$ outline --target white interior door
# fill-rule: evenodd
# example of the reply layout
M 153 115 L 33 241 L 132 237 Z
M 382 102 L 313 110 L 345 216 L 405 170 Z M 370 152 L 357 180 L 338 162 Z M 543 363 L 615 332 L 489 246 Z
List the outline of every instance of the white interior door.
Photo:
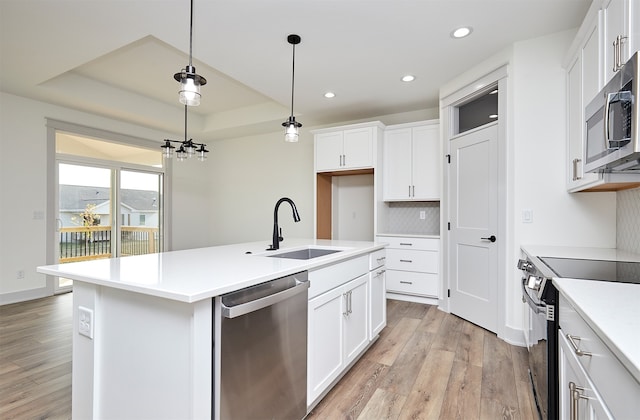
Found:
M 450 220 L 451 226 L 449 246 L 450 280 L 450 308 L 451 312 L 490 331 L 496 332 L 498 315 L 497 289 L 498 277 L 498 250 L 496 234 L 498 227 L 498 193 L 497 189 L 498 173 L 497 153 L 498 123 L 456 137 L 451 140 L 450 187 Z

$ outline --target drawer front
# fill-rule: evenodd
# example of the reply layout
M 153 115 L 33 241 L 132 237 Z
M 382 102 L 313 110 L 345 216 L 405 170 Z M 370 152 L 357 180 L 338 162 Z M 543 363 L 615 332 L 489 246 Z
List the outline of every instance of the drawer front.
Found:
M 399 271 L 387 269 L 386 274 L 386 279 L 387 291 L 404 294 L 427 296 L 434 297 L 438 297 L 438 275 L 436 274 Z
M 378 237 L 378 241 L 389 243 L 388 248 L 421 250 L 439 251 L 440 247 L 440 239 L 436 238 L 421 238 L 399 237 Z
M 391 249 L 387 249 L 387 269 L 397 270 L 412 271 L 424 273 L 438 273 L 439 259 L 439 253 L 435 251 L 405 250 Z
M 348 282 L 369 272 L 369 258 L 367 254 L 313 271 L 309 271 L 309 277 L 310 285 L 308 293 L 308 298 L 310 299 L 332 289 Z
M 640 385 L 614 355 L 580 315 L 571 305 L 561 293 L 559 305 L 559 319 L 561 332 L 569 343 L 580 364 L 592 381 L 603 399 L 607 407 L 615 417 L 620 419 L 637 417 L 640 410 Z M 584 352 L 591 355 L 579 355 L 578 352 Z M 637 332 L 629 331 L 630 335 Z
M 385 248 L 380 250 L 376 251 L 369 254 L 369 270 L 373 270 L 386 264 L 386 252 Z

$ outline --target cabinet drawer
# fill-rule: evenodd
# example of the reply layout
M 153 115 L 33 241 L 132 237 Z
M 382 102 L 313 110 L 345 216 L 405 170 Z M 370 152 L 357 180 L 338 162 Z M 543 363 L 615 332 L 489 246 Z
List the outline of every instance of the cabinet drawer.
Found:
M 373 270 L 386 264 L 386 252 L 385 248 L 380 250 L 376 251 L 369 254 L 369 270 Z
M 386 279 L 387 291 L 391 292 L 414 295 L 419 295 L 437 297 L 438 295 L 438 275 L 436 274 L 410 272 L 391 270 L 386 270 Z
M 606 405 L 616 419 L 635 418 L 640 411 L 640 385 L 596 334 L 562 294 L 560 294 L 559 309 L 559 315 L 560 331 L 569 343 L 573 342 L 579 350 L 590 354 L 579 356 L 574 348 L 574 353 L 577 357 L 578 361 L 594 384 Z M 633 330 L 628 334 L 636 334 Z
M 388 249 L 387 252 L 387 259 L 386 264 L 388 269 L 395 270 L 413 271 L 425 273 L 438 273 L 439 259 L 439 253 L 434 251 L 408 250 Z
M 424 250 L 435 251 L 439 251 L 440 245 L 440 239 L 436 238 L 424 238 L 402 237 L 379 237 L 380 241 L 386 242 L 389 244 L 388 248 L 405 249 Z
M 310 299 L 347 282 L 368 273 L 369 271 L 369 258 L 367 254 L 362 256 L 332 265 L 313 271 L 309 271 L 309 275 L 310 287 L 308 293 L 308 298 Z

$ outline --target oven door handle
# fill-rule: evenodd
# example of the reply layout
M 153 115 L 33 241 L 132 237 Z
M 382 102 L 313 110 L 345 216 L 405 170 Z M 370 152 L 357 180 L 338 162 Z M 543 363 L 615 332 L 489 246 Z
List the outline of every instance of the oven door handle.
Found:
M 547 306 L 543 303 L 536 303 L 527 292 L 526 282 L 526 278 L 523 278 L 522 285 L 522 289 L 523 297 L 534 312 L 536 314 L 544 313 L 545 315 L 547 312 Z

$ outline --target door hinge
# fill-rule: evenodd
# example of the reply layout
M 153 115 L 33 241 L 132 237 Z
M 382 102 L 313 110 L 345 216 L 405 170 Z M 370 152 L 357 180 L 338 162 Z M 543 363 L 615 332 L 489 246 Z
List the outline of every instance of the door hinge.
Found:
M 447 160 L 447 164 L 448 162 L 450 165 L 451 161 L 451 156 L 452 155 L 448 154 L 446 156 Z
M 451 295 L 450 290 L 449 288 L 447 292 L 447 297 L 449 297 L 449 299 Z
M 451 229 L 451 224 L 449 221 L 447 224 L 447 230 L 450 231 Z

